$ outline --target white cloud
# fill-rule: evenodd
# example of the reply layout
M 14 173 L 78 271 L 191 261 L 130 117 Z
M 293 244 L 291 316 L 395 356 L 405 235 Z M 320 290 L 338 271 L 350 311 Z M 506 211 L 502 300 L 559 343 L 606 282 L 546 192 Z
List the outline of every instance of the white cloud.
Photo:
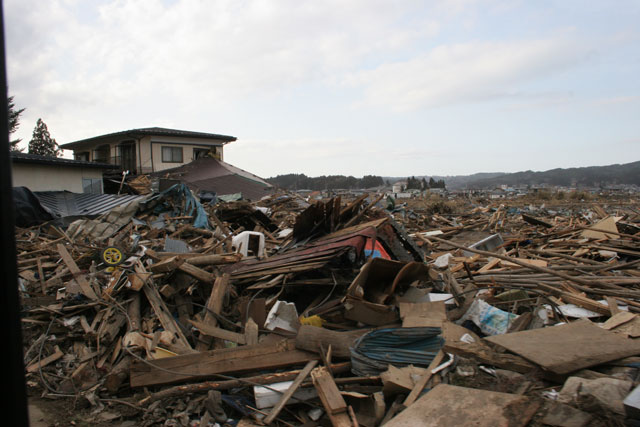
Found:
M 365 96 L 364 105 L 388 106 L 397 112 L 511 96 L 521 91 L 522 86 L 561 72 L 585 60 L 588 51 L 570 38 L 557 37 L 548 39 L 507 42 L 475 42 L 437 46 L 428 52 L 412 59 L 384 64 L 370 70 L 353 73 L 345 80 L 346 84 L 363 87 Z
M 87 5 L 77 1 L 55 0 L 35 4 L 22 0 L 5 1 L 8 33 L 8 73 L 11 93 L 16 95 L 16 101 L 29 107 L 24 118 L 33 121 L 45 112 L 66 139 L 87 136 L 66 119 L 71 113 L 92 123 L 99 128 L 120 126 L 134 113 L 139 121 L 165 114 L 164 118 L 207 108 L 213 113 L 225 109 L 225 104 L 250 97 L 276 95 L 309 82 L 334 80 L 335 74 L 355 69 L 363 60 L 392 52 L 402 52 L 415 41 L 433 35 L 438 29 L 437 22 L 410 17 L 413 1 L 397 4 L 379 0 L 305 2 L 293 1 L 213 1 L 183 0 L 174 2 L 126 0 L 105 1 L 92 13 L 87 13 Z M 412 25 L 402 25 L 409 15 Z M 132 126 L 152 125 L 144 122 Z

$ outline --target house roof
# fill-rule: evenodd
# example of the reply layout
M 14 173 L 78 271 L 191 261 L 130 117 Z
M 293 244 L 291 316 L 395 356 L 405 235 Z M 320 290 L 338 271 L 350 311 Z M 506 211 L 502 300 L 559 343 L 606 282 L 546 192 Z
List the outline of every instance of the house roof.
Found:
M 64 149 L 73 149 L 88 143 L 106 141 L 126 137 L 136 138 L 144 136 L 156 136 L 183 137 L 201 139 L 215 139 L 221 141 L 223 144 L 234 141 L 238 138 L 233 136 L 209 133 L 172 129 L 157 127 L 148 127 L 128 130 L 102 135 L 67 143 L 60 146 Z
M 89 193 L 73 193 L 65 191 L 46 191 L 34 193 L 42 205 L 59 217 L 76 216 L 96 216 L 105 213 L 118 206 L 126 204 L 132 201 L 145 199 L 148 196 L 136 195 L 93 194 Z
M 40 155 L 17 152 L 11 152 L 11 157 L 12 163 L 21 163 L 44 164 L 56 166 L 63 166 L 89 168 L 115 169 L 119 166 L 102 163 L 76 160 L 57 157 L 44 156 Z
M 218 196 L 237 193 L 242 193 L 243 198 L 250 200 L 258 200 L 266 195 L 271 194 L 274 189 L 272 185 L 255 175 L 229 164 L 211 157 L 205 157 L 181 166 L 153 173 L 152 175 L 164 178 L 177 179 L 187 184 L 190 188 L 202 191 L 215 192 Z

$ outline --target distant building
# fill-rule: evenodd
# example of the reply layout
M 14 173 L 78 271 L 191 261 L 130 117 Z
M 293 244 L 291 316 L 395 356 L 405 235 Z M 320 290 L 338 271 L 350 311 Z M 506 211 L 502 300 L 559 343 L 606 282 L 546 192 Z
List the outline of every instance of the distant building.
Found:
M 395 182 L 392 186 L 392 193 L 401 193 L 404 189 L 406 187 L 407 183 L 406 181 L 397 181 L 399 182 Z

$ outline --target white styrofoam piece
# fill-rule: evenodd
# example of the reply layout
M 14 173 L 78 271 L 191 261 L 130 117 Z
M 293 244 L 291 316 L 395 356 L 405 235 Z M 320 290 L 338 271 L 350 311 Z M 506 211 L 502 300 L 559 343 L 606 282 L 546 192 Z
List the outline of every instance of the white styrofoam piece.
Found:
M 293 384 L 293 381 L 287 381 L 267 385 L 278 392 L 262 386 L 254 386 L 254 395 L 257 408 L 260 409 L 269 408 L 275 406 L 278 402 L 283 392 L 287 391 L 289 387 Z M 294 393 L 292 398 L 286 404 L 292 404 L 298 401 L 303 401 L 315 398 L 317 395 L 316 389 L 312 387 L 306 387 L 304 388 L 300 388 Z

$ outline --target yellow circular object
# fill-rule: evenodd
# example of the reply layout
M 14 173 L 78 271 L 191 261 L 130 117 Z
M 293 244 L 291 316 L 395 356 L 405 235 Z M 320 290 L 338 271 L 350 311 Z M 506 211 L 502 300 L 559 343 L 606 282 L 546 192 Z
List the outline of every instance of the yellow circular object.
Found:
M 108 265 L 115 266 L 121 264 L 124 260 L 124 256 L 121 250 L 115 247 L 107 247 L 102 251 L 101 256 L 102 260 Z

